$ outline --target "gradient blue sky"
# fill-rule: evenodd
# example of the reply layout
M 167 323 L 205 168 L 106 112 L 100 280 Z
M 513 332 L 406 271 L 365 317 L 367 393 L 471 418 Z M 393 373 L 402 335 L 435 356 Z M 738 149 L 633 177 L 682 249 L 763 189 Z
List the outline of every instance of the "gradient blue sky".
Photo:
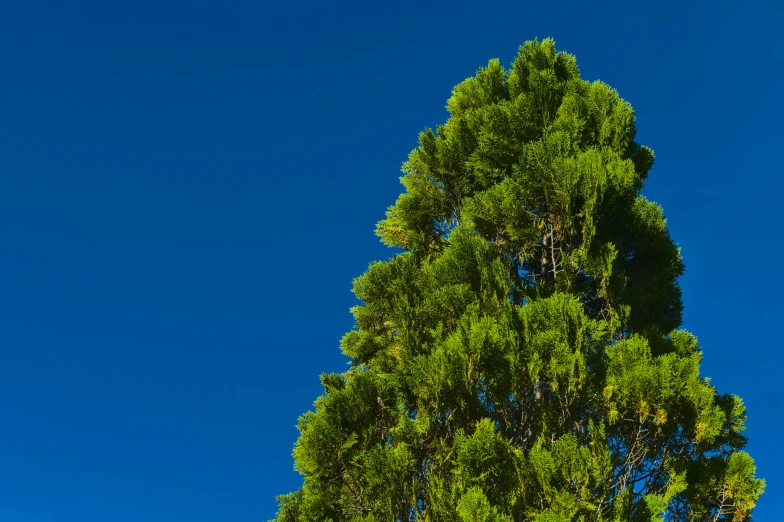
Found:
M 421 129 L 444 121 L 450 88 L 495 56 L 508 65 L 523 40 L 552 36 L 560 49 L 576 54 L 584 79 L 604 79 L 636 108 L 640 140 L 657 151 L 657 162 L 644 193 L 663 205 L 688 267 L 684 279 L 685 327 L 697 334 L 705 351 L 704 371 L 722 391 L 741 394 L 749 408 L 749 447 L 769 485 L 755 520 L 778 521 L 784 485 L 781 312 L 783 283 L 781 215 L 784 63 L 782 2 L 576 2 L 509 2 L 481 8 L 478 2 L 110 2 L 9 0 L 0 9 L 0 509 L 2 522 L 261 521 L 275 515 L 274 496 L 299 486 L 291 458 L 296 419 L 321 392 L 317 374 L 346 368 L 337 341 L 352 326 L 350 283 L 371 261 L 391 255 L 373 236 L 374 224 L 399 194 L 399 168 Z

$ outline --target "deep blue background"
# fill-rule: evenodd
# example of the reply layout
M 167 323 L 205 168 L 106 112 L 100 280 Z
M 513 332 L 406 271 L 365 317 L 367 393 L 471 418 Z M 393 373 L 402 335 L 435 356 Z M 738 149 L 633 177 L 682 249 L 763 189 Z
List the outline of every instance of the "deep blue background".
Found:
M 609 3 L 518 2 L 479 8 L 478 3 L 384 2 L 51 2 L 11 0 L 0 9 L 0 516 L 1 522 L 260 521 L 275 515 L 274 495 L 296 489 L 301 479 L 291 469 L 296 419 L 321 392 L 317 374 L 346 368 L 337 341 L 352 326 L 350 283 L 372 261 L 390 256 L 372 230 L 399 192 L 398 171 L 422 128 L 443 122 L 450 88 L 495 56 L 508 65 L 523 40 L 553 35 L 560 49 L 576 54 L 584 79 L 601 79 L 617 89 L 637 110 L 640 140 L 658 153 L 645 194 L 663 204 L 685 259 L 685 326 L 699 336 L 705 351 L 704 371 L 722 391 L 739 393 L 749 406 L 749 447 L 769 485 L 755 519 L 777 521 L 783 489 L 781 304 L 783 287 L 781 217 L 784 38 L 777 32 L 784 19 L 781 2 Z

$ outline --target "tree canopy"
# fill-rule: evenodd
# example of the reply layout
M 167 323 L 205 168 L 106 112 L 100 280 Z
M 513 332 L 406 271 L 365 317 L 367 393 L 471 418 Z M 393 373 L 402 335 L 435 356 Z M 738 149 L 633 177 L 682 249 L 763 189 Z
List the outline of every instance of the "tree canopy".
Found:
M 694 336 L 681 329 L 682 303 L 678 280 L 684 269 L 679 249 L 670 237 L 662 208 L 640 195 L 655 159 L 652 150 L 637 142 L 633 108 L 605 83 L 582 81 L 574 56 L 556 50 L 553 40 L 525 42 L 508 71 L 495 59 L 453 89 L 446 123 L 424 131 L 403 167 L 403 192 L 376 228 L 381 241 L 402 251 L 387 261 L 375 262 L 353 284 L 361 304 L 352 309 L 356 325 L 340 342 L 352 365 L 346 373 L 321 375 L 325 392 L 300 419 L 294 461 L 305 482 L 298 491 L 278 497 L 278 522 L 345 521 L 509 522 L 747 520 L 764 487 L 751 457 L 743 451 L 745 410 L 739 396 L 720 394 L 700 372 L 702 353 Z

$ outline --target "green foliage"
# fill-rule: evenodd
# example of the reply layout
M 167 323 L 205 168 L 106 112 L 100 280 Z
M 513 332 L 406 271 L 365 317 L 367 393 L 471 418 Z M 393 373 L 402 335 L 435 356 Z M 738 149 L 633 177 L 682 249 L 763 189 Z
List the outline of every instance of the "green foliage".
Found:
M 347 373 L 321 376 L 325 393 L 300 420 L 294 467 L 305 477 L 301 490 L 279 497 L 278 521 L 572 522 L 576 521 L 747 520 L 764 487 L 744 446 L 745 409 L 739 397 L 719 394 L 699 372 L 702 354 L 693 335 L 681 330 L 681 296 L 677 280 L 684 270 L 678 247 L 671 241 L 662 209 L 640 195 L 654 158 L 651 150 L 635 142 L 635 118 L 631 106 L 606 84 L 582 81 L 573 56 L 556 51 L 552 40 L 526 42 L 508 72 L 495 60 L 454 88 L 446 106 L 452 115 L 444 125 L 420 133 L 419 144 L 403 167 L 405 190 L 376 229 L 383 242 L 405 250 L 388 261 L 373 263 L 353 284 L 361 304 L 352 310 L 357 323 L 340 344 L 353 365 Z

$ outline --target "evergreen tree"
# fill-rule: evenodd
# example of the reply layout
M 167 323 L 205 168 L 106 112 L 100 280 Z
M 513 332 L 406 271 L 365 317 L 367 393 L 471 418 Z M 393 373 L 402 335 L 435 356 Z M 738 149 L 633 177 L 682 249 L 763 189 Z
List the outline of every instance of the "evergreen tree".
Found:
M 747 520 L 764 487 L 750 456 L 743 451 L 745 410 L 739 396 L 719 394 L 698 371 L 702 355 L 694 336 L 680 329 L 682 304 L 677 280 L 684 268 L 678 247 L 671 241 L 661 207 L 640 195 L 654 160 L 653 151 L 635 141 L 635 117 L 631 106 L 606 84 L 581 80 L 574 56 L 557 51 L 550 39 L 524 43 L 508 72 L 495 60 L 455 87 L 447 106 L 451 116 L 444 125 L 423 131 L 403 170 L 405 191 L 376 228 L 383 242 L 404 251 L 387 261 L 374 263 L 353 284 L 362 305 L 354 308 L 355 328 L 342 339 L 342 351 L 352 360 L 349 372 L 321 375 L 325 392 L 299 421 L 300 436 L 294 451 L 295 467 L 305 478 L 299 491 L 278 497 L 278 522 L 347 521 L 509 522 Z

